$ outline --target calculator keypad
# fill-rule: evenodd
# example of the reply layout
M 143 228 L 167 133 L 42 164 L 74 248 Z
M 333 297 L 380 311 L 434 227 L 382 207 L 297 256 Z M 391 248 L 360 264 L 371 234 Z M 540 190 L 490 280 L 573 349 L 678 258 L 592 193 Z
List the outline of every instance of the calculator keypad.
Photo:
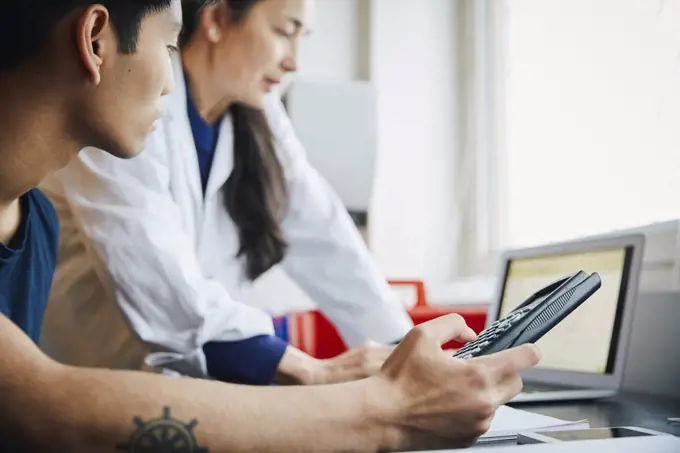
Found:
M 511 328 L 515 323 L 523 318 L 534 308 L 535 304 L 532 304 L 510 313 L 503 318 L 494 322 L 477 337 L 477 339 L 466 344 L 454 354 L 454 358 L 467 359 L 475 357 L 478 353 L 482 351 L 491 344 L 504 332 Z

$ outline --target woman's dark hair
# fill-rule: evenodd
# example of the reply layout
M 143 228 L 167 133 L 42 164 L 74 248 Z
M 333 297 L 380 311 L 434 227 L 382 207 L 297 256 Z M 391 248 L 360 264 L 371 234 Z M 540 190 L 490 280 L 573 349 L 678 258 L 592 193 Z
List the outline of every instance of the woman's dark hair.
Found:
M 240 243 L 238 257 L 245 256 L 246 262 L 246 272 L 249 279 L 254 280 L 282 260 L 288 245 L 284 238 L 280 222 L 288 197 L 288 192 L 283 169 L 276 152 L 273 134 L 264 112 L 239 104 L 233 104 L 229 111 L 233 123 L 234 135 L 234 149 L 233 170 L 224 187 L 226 209 L 238 228 Z M 187 44 L 195 32 L 198 25 L 198 16 L 204 6 L 226 2 L 231 22 L 243 21 L 254 4 L 262 0 L 209 0 L 198 3 L 194 0 L 183 0 L 184 30 L 180 42 L 182 46 Z

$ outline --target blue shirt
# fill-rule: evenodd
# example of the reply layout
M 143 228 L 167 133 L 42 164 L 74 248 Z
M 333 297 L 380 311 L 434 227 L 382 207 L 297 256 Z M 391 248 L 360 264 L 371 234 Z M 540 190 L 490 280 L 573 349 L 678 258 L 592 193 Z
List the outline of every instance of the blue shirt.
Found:
M 0 312 L 6 316 L 20 328 L 37 344 L 39 340 L 43 318 L 57 261 L 59 225 L 55 210 L 45 196 L 36 188 L 21 197 L 20 201 L 22 218 L 19 228 L 12 239 L 6 244 L 0 243 Z
M 272 383 L 281 360 L 287 347 L 287 343 L 276 336 L 263 335 L 239 341 L 227 342 L 209 342 L 202 347 L 206 358 L 208 372 L 210 376 L 221 381 L 257 385 L 267 385 Z M 219 135 L 219 130 L 221 126 L 221 119 L 214 124 L 210 124 L 203 119 L 197 109 L 187 88 L 187 111 L 196 149 L 203 191 L 205 193 Z
M 188 116 L 197 152 L 197 156 L 201 179 L 203 191 L 205 193 L 210 172 L 219 135 L 219 131 L 221 124 L 221 119 L 214 124 L 210 124 L 203 119 L 197 109 L 187 88 L 187 104 Z

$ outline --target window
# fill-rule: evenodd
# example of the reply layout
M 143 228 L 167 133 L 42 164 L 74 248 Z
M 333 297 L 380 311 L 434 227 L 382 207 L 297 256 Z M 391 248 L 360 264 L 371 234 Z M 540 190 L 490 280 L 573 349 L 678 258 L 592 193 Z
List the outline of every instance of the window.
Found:
M 494 176 L 490 206 L 494 221 L 490 231 L 500 248 L 527 246 L 661 221 L 680 217 L 680 0 L 505 0 L 497 2 L 501 10 L 502 23 L 495 23 L 494 41 L 502 57 L 494 72 L 494 97 L 486 113 L 498 119 L 494 155 L 501 156 L 497 159 L 488 158 L 489 174 Z

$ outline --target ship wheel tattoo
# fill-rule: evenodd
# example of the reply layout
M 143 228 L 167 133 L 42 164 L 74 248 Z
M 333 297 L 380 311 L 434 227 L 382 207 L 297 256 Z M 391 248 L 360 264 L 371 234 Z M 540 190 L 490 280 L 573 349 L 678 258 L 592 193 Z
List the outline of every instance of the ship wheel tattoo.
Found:
M 134 422 L 137 429 L 132 434 L 127 444 L 118 445 L 116 450 L 134 453 L 210 453 L 207 448 L 198 446 L 193 430 L 198 423 L 196 419 L 186 424 L 172 418 L 169 407 L 163 407 L 163 417 L 145 422 L 139 417 L 135 417 Z

